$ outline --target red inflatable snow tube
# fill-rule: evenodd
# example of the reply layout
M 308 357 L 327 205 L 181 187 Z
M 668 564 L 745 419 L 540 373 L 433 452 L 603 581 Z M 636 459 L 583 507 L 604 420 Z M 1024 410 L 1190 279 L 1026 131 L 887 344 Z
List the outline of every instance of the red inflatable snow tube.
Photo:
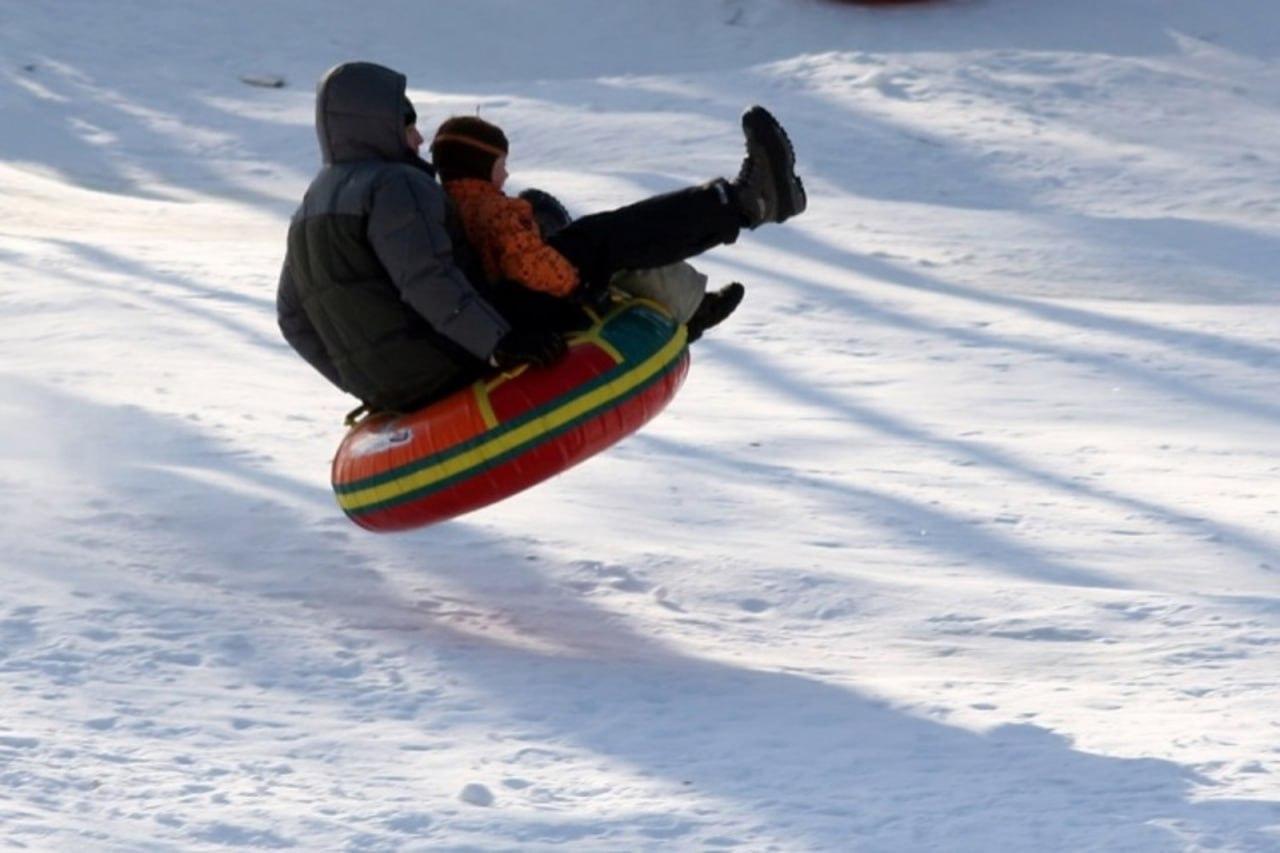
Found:
M 407 415 L 381 414 L 368 417 L 346 434 L 332 465 L 332 484 L 340 507 L 359 525 L 372 531 L 396 531 L 434 524 L 493 503 L 541 482 L 607 448 L 656 416 L 675 395 L 687 374 L 689 360 L 685 329 L 654 303 L 636 300 L 619 304 L 591 328 L 570 338 L 569 353 L 549 368 L 529 368 L 481 380 L 421 410 Z

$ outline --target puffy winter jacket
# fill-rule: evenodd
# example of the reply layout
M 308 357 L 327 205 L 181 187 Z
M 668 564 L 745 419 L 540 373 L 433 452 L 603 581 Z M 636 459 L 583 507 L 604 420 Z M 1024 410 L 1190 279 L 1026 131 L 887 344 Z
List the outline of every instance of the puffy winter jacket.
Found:
M 467 241 L 479 253 L 487 279 L 493 283 L 504 279 L 520 283 L 530 289 L 561 297 L 569 295 L 579 284 L 579 272 L 565 257 L 543 241 L 534 217 L 532 205 L 524 199 L 505 196 L 493 182 L 470 178 L 446 181 L 445 189 L 459 211 Z
M 424 403 L 474 379 L 509 326 L 459 268 L 450 234 L 451 206 L 430 169 L 408 145 L 405 136 L 405 76 L 372 63 L 349 63 L 335 67 L 323 77 L 317 91 L 316 128 L 324 163 L 290 222 L 287 253 L 277 292 L 278 323 L 285 337 L 294 349 L 332 382 L 376 409 L 405 409 Z

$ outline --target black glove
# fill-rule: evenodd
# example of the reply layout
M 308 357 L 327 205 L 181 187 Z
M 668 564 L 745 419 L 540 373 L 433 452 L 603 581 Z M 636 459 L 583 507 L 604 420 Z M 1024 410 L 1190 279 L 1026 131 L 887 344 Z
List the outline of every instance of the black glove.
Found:
M 513 329 L 499 341 L 490 358 L 491 365 L 503 370 L 507 370 L 521 364 L 531 364 L 539 366 L 548 366 L 565 354 L 567 346 L 561 334 L 549 330 L 533 329 Z

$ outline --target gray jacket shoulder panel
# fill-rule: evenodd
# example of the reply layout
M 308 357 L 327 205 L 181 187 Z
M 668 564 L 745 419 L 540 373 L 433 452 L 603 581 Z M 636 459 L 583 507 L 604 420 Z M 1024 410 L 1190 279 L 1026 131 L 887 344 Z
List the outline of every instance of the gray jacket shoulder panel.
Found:
M 383 173 L 388 170 L 398 168 L 397 164 L 372 160 L 359 162 L 329 165 L 322 168 L 308 189 L 301 204 L 295 214 L 294 219 L 335 214 L 339 215 L 364 216 L 369 212 L 373 189 Z

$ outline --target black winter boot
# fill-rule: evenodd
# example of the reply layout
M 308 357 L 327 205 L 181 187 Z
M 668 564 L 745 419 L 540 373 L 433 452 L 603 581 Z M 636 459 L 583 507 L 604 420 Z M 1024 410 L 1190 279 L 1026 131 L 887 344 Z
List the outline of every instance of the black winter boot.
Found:
M 692 343 L 699 339 L 706 330 L 719 324 L 732 314 L 744 298 L 745 288 L 741 283 L 733 282 L 717 291 L 707 293 L 687 323 L 688 343 Z
M 730 184 L 733 196 L 747 226 L 754 228 L 766 222 L 779 223 L 804 211 L 808 203 L 803 185 L 794 171 L 794 150 L 784 129 L 766 109 L 757 105 L 750 108 L 741 116 L 747 152 L 737 179 Z

